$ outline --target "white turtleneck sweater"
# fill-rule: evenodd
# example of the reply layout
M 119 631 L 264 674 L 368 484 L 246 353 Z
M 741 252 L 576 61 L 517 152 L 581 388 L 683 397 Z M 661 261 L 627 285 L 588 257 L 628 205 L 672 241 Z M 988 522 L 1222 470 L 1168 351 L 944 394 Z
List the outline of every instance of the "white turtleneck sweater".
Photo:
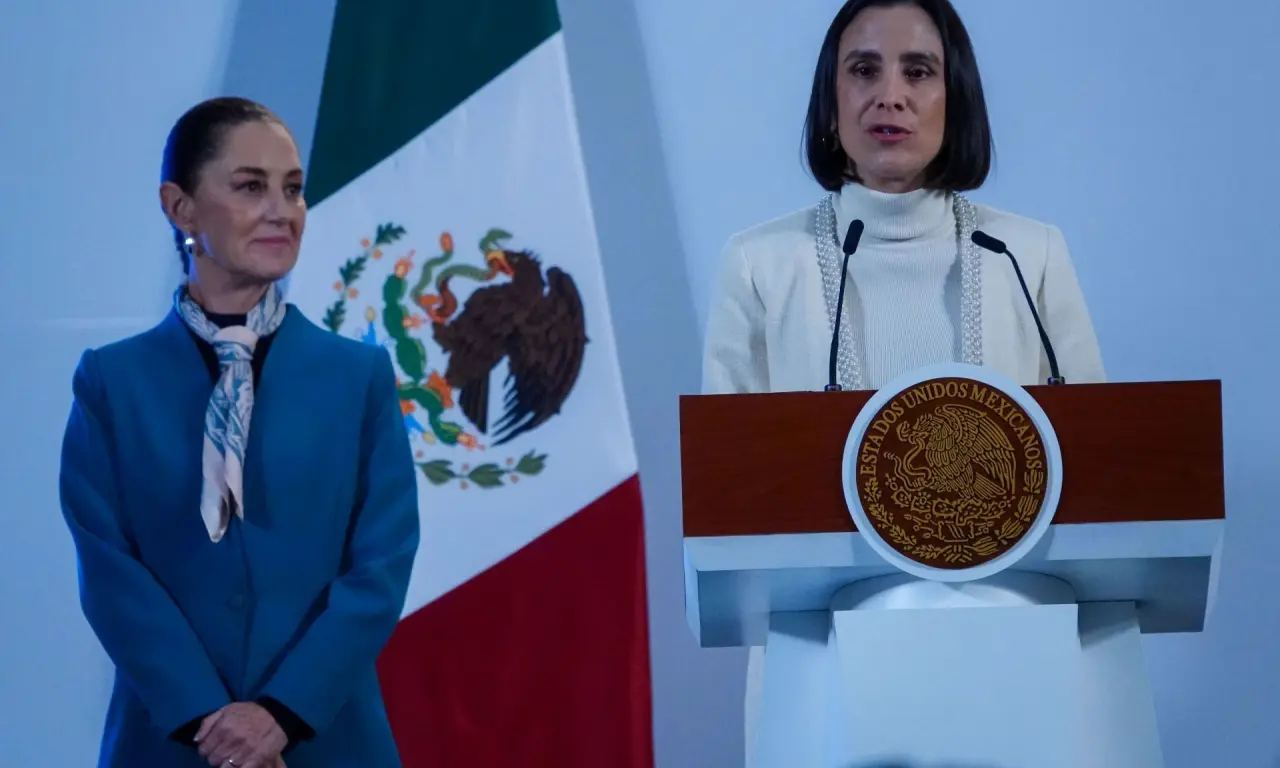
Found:
M 960 261 L 958 257 L 956 223 L 949 194 L 923 190 L 899 194 L 877 192 L 855 183 L 843 188 L 836 205 L 837 231 L 843 236 L 852 220 L 861 219 L 866 227 L 857 251 L 850 260 L 845 309 L 862 360 L 866 387 L 878 389 L 905 372 L 932 364 L 960 359 Z
M 960 360 L 964 337 L 960 314 L 962 279 L 952 195 L 926 191 L 897 194 L 879 193 L 850 184 L 835 198 L 836 228 L 843 235 L 852 219 L 860 218 L 866 226 L 857 254 L 851 259 L 844 318 L 863 366 L 862 386 L 878 390 L 902 374 L 929 365 Z M 703 364 L 703 391 L 709 394 L 818 391 L 828 382 L 831 336 L 825 284 L 814 238 L 817 209 L 809 206 L 732 235 L 724 245 L 716 289 L 709 312 Z M 1081 383 L 1106 380 L 1097 342 L 1062 233 L 1053 226 L 975 203 L 975 225 L 1009 243 L 1019 261 L 1067 380 Z M 1005 258 L 985 258 L 977 265 L 982 283 L 978 306 L 982 364 L 1026 386 L 1044 381 L 1048 368 L 1035 324 L 1012 269 Z

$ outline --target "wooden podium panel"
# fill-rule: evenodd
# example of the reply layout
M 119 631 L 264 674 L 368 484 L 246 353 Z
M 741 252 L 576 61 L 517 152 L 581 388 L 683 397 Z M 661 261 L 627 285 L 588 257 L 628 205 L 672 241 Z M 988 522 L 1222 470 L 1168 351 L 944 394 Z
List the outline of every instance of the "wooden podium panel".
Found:
M 847 532 L 855 531 L 844 497 L 841 480 L 843 448 L 856 417 L 873 392 L 801 392 L 742 395 L 691 395 L 680 398 L 684 537 Z M 1054 525 L 1189 520 L 1220 520 L 1226 517 L 1220 381 L 1088 384 L 1026 387 L 1053 424 L 1063 456 L 1064 480 Z

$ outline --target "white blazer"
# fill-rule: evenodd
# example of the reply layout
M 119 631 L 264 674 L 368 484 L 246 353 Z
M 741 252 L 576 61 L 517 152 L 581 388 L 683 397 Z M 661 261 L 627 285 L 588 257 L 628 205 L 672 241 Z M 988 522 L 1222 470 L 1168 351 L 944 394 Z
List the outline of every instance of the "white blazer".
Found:
M 804 209 L 733 235 L 724 248 L 718 282 L 709 315 L 704 352 L 703 391 L 709 394 L 821 390 L 827 381 L 831 333 L 820 268 L 815 254 L 814 209 Z M 1086 383 L 1106 380 L 1097 340 L 1064 238 L 1057 227 L 974 203 L 978 228 L 1004 241 L 1016 257 L 1057 356 L 1061 374 L 1068 383 Z M 1050 370 L 1035 324 L 1008 257 L 983 251 L 981 304 L 983 364 L 1025 386 L 1046 383 Z
M 814 209 L 810 207 L 733 235 L 723 249 L 721 270 L 708 321 L 703 368 L 703 392 L 710 394 L 755 393 L 822 390 L 828 379 L 831 330 L 816 252 Z M 1058 358 L 1060 373 L 1068 383 L 1104 382 L 1105 374 L 1095 333 L 1063 235 L 1057 227 L 976 204 L 977 228 L 1004 241 L 1017 260 Z M 1024 386 L 1045 383 L 1050 373 L 1037 328 L 1008 257 L 984 251 L 981 271 L 982 363 Z M 752 647 L 749 654 L 744 705 L 747 768 L 753 766 L 759 702 L 763 693 L 763 647 Z

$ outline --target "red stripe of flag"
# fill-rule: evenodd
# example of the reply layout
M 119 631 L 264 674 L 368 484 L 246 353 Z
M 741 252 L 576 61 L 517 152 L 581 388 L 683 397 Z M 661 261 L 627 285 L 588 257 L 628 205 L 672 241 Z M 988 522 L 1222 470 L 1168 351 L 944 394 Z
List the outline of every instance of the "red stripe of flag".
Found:
M 652 768 L 653 762 L 643 513 L 638 477 L 633 476 L 507 558 L 402 620 L 378 663 L 385 701 L 405 768 L 502 768 L 547 766 L 557 768 Z

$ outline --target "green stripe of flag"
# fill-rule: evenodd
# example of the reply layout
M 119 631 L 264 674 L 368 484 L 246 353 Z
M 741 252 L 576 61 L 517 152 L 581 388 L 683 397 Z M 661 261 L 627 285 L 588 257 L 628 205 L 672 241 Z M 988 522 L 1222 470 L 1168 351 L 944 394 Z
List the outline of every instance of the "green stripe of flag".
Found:
M 309 206 L 316 205 L 410 141 L 560 29 L 555 0 L 337 0 L 311 156 L 308 165 L 307 197 Z

